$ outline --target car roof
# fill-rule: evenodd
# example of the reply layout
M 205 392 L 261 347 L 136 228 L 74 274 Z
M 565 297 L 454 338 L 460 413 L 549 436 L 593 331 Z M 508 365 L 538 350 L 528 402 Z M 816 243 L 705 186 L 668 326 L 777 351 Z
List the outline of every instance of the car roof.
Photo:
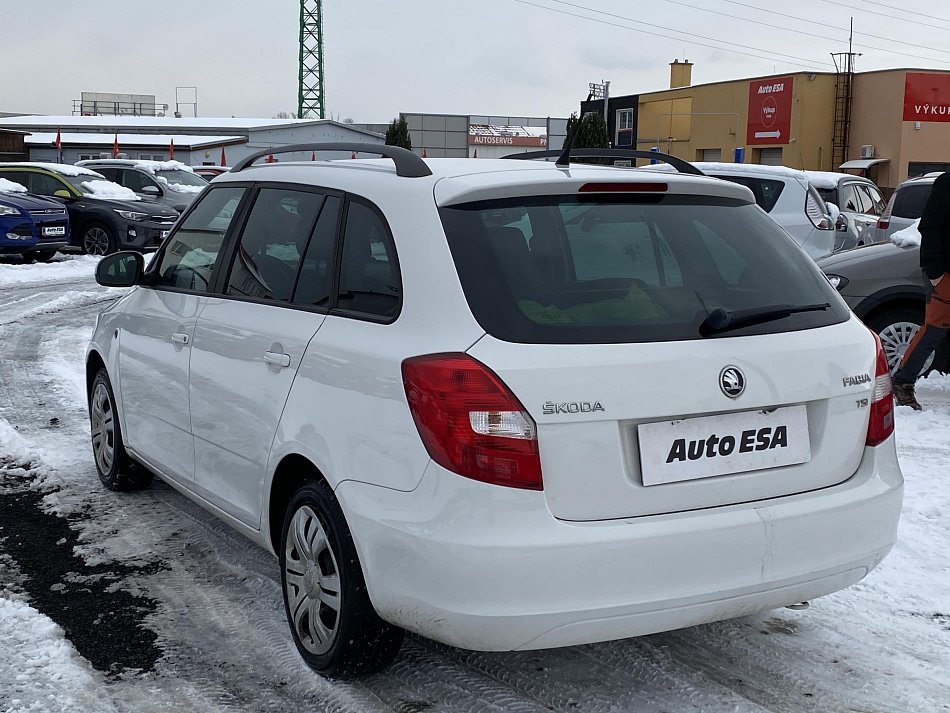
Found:
M 728 173 L 738 175 L 749 175 L 776 178 L 793 178 L 797 180 L 808 180 L 804 171 L 784 166 L 775 166 L 756 164 L 744 164 L 716 162 L 694 162 L 693 165 L 708 174 Z
M 912 185 L 920 185 L 933 184 L 938 177 L 943 174 L 941 172 L 935 172 L 907 179 L 899 184 L 895 190 L 899 190 L 904 187 Z
M 105 178 L 100 174 L 84 167 L 67 164 L 63 164 L 39 162 L 5 162 L 0 164 L 0 168 L 7 169 L 30 169 L 47 171 L 73 177 L 83 175 L 90 175 L 100 178 Z
M 837 172 L 810 170 L 804 171 L 810 182 L 817 188 L 824 189 L 836 189 L 839 183 L 843 180 L 855 181 L 875 185 L 870 179 L 852 174 Z
M 534 160 L 450 158 L 424 159 L 432 175 L 421 177 L 398 177 L 392 160 L 383 158 L 306 161 L 255 164 L 238 171 L 232 170 L 224 173 L 215 179 L 215 186 L 233 182 L 267 180 L 338 188 L 360 194 L 375 188 L 388 192 L 413 191 L 424 185 L 426 191 L 433 191 L 438 186 L 437 202 L 441 205 L 486 197 L 505 191 L 508 195 L 537 195 L 539 186 L 549 187 L 551 193 L 565 193 L 587 182 L 656 184 L 657 172 L 640 169 L 572 163 L 569 168 L 558 167 L 554 162 Z M 747 188 L 708 177 L 682 173 L 663 173 L 663 179 L 671 193 L 707 195 L 733 198 L 752 203 L 754 198 Z

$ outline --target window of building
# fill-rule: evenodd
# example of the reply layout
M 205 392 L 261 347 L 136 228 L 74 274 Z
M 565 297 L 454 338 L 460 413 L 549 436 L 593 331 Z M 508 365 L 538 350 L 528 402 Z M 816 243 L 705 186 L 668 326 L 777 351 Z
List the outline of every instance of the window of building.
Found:
M 617 134 L 615 144 L 617 146 L 634 146 L 634 112 L 631 108 L 626 110 L 619 110 L 617 113 Z
M 931 173 L 940 173 L 950 171 L 950 163 L 924 162 L 909 162 L 908 167 L 908 178 L 912 178 L 922 176 Z

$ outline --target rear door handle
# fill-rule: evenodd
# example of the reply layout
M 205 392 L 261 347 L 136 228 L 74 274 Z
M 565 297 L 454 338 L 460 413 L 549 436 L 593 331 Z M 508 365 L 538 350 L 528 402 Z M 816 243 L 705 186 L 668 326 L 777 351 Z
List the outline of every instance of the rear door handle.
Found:
M 289 367 L 291 363 L 291 358 L 288 354 L 269 351 L 264 351 L 264 360 L 269 364 L 281 367 Z
M 171 336 L 171 341 L 176 344 L 183 345 L 189 344 L 190 338 L 188 334 L 184 333 L 173 333 Z

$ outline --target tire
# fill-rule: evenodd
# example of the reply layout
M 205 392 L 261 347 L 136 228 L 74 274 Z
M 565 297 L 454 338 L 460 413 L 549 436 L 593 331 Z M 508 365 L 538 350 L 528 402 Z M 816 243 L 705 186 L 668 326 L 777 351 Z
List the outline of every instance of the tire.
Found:
M 891 374 L 896 371 L 905 352 L 907 347 L 923 321 L 923 313 L 910 308 L 895 308 L 878 315 L 867 321 L 867 326 L 873 330 L 880 336 Z M 946 352 L 946 341 L 926 361 L 919 376 L 925 375 L 934 367 L 941 352 Z M 946 355 L 943 354 L 942 363 L 946 364 Z
M 333 678 L 350 679 L 380 671 L 395 659 L 405 632 L 379 618 L 369 598 L 355 545 L 336 497 L 325 481 L 306 482 L 295 494 L 285 512 L 279 554 L 283 598 L 288 621 L 296 647 L 307 665 L 323 675 Z
M 24 254 L 24 258 L 34 260 L 38 262 L 48 262 L 55 256 L 57 251 L 53 250 L 45 250 L 41 251 L 36 251 Z
M 149 486 L 154 478 L 153 474 L 130 458 L 124 448 L 119 421 L 115 416 L 115 398 L 106 370 L 102 368 L 97 374 L 93 382 L 90 394 L 89 408 L 94 460 L 99 477 L 105 487 L 114 491 L 131 491 L 143 489 Z
M 96 222 L 88 224 L 84 227 L 81 235 L 80 245 L 83 253 L 93 255 L 105 255 L 113 253 L 117 250 L 117 243 L 113 229 L 103 223 Z

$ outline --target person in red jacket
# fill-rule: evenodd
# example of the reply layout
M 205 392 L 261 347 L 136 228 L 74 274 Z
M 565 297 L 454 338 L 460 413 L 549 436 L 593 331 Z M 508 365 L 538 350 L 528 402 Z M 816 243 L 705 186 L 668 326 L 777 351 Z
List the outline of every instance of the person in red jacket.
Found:
M 950 272 L 950 173 L 944 173 L 935 180 L 918 227 L 921 234 L 920 263 L 932 289 L 928 297 L 924 323 L 911 342 L 893 378 L 895 399 L 898 405 L 905 405 L 917 410 L 923 409 L 915 397 L 915 382 L 928 357 L 947 335 L 950 330 Z

